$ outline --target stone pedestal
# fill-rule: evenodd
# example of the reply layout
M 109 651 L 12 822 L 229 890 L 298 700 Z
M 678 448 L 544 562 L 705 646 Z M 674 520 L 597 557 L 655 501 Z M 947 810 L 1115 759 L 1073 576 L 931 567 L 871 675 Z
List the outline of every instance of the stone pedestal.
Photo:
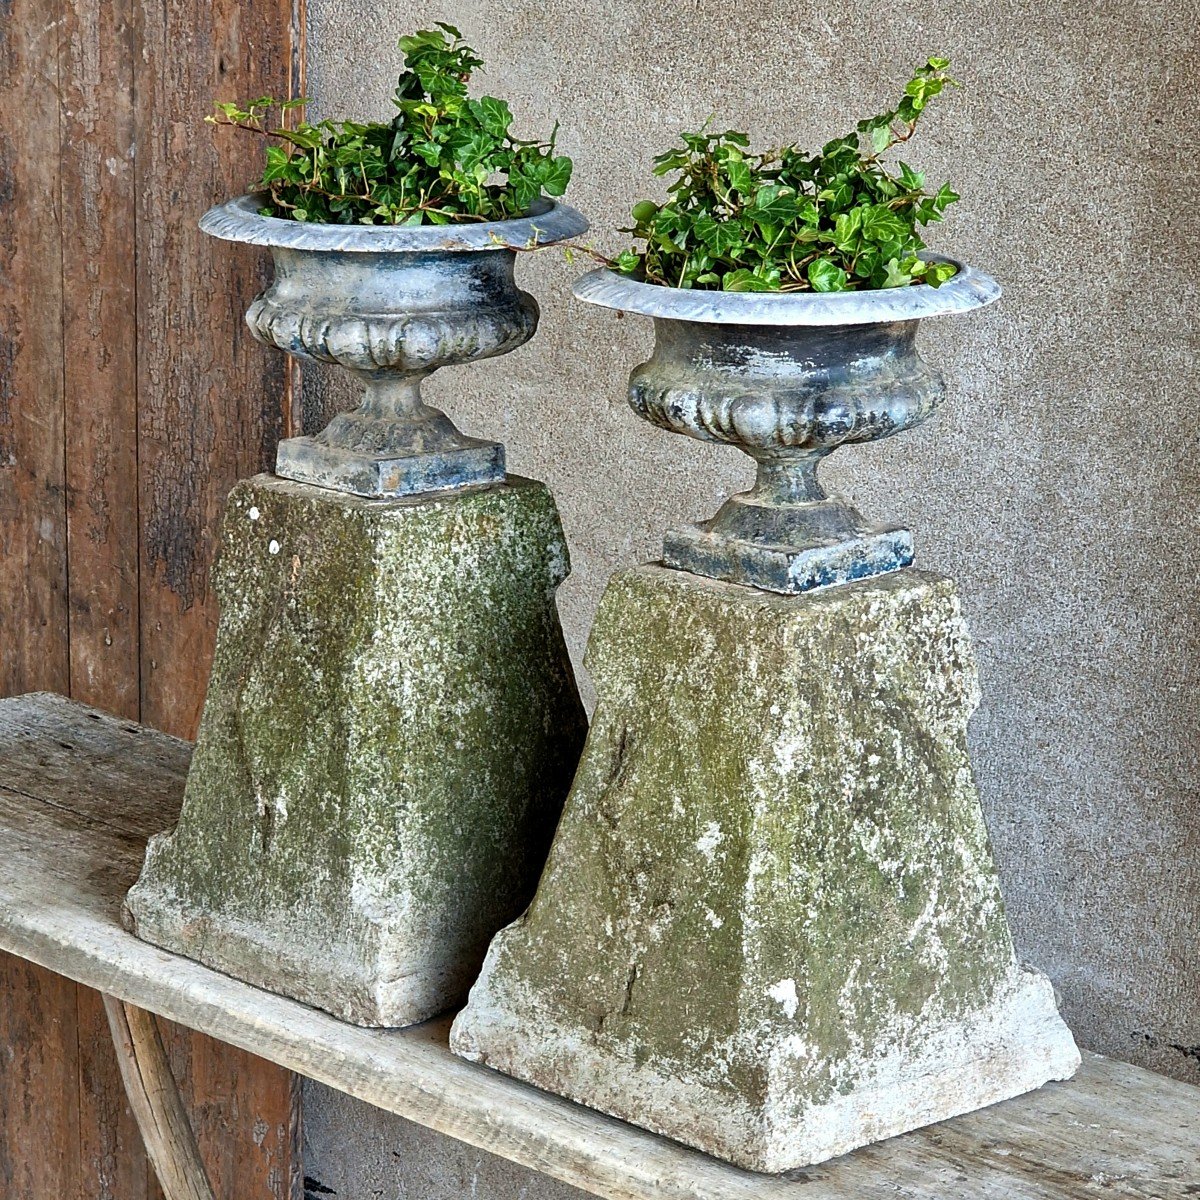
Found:
M 617 574 L 605 594 L 587 655 L 600 698 L 584 755 L 535 900 L 527 913 L 497 936 L 450 1041 L 455 1052 L 751 1169 L 774 1172 L 797 1167 L 1068 1077 L 1080 1060 L 1046 979 L 1016 962 L 968 756 L 965 728 L 977 701 L 976 672 L 952 582 L 911 570 L 789 598 L 650 565 Z
M 286 994 L 360 1024 L 404 1026 L 462 1003 L 494 932 L 522 911 L 533 893 L 583 742 L 585 723 L 557 617 L 554 593 L 569 567 L 555 503 L 543 485 L 510 477 L 506 485 L 399 500 L 370 500 L 264 475 L 236 485 L 228 501 L 216 579 L 221 619 L 212 675 L 180 820 L 173 833 L 152 839 L 141 878 L 127 897 L 128 915 L 138 936 L 255 984 Z

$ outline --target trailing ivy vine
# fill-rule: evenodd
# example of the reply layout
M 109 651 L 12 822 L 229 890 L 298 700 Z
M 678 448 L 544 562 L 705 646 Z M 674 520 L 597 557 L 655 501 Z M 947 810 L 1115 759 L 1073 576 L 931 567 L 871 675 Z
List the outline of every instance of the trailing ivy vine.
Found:
M 735 131 L 682 134 L 682 145 L 655 157 L 654 174 L 673 177 L 665 204 L 643 199 L 632 208 L 632 226 L 622 230 L 644 243 L 615 259 L 615 269 L 651 283 L 675 287 L 735 291 L 839 291 L 898 287 L 920 282 L 938 286 L 955 272 L 951 265 L 927 263 L 917 255 L 925 246 L 919 229 L 941 219 L 958 196 L 947 183 L 928 193 L 923 174 L 902 161 L 890 167 L 882 156 L 910 139 L 929 101 L 955 82 L 948 73 L 949 59 L 933 57 L 916 70 L 896 108 L 859 122 L 854 133 L 830 141 L 815 155 L 793 146 L 752 154 L 746 134 Z
M 288 115 L 309 102 L 261 97 L 244 106 L 219 102 L 209 123 L 236 127 L 268 138 L 265 171 L 253 188 L 264 195 L 263 215 L 311 222 L 411 225 L 506 219 L 524 214 L 542 196 L 559 197 L 565 192 L 572 174 L 572 159 L 555 153 L 557 124 L 547 139 L 523 140 L 512 135 L 513 114 L 504 100 L 489 96 L 470 98 L 468 88 L 473 71 L 484 64 L 453 26 L 438 22 L 436 28 L 399 39 L 405 65 L 393 97 L 397 116 L 387 124 L 326 120 L 287 127 Z

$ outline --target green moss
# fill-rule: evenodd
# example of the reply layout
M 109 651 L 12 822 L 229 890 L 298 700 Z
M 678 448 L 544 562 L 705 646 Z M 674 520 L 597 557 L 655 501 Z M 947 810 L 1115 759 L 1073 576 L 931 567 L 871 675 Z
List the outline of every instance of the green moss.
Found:
M 491 988 L 516 980 L 564 1028 L 581 1023 L 606 1044 L 669 1063 L 671 1073 L 757 1097 L 766 1086 L 763 1065 L 794 1036 L 807 1047 L 791 1067 L 812 1103 L 855 1085 L 842 1066 L 882 1053 L 988 1001 L 1014 969 L 1014 957 L 967 754 L 966 723 L 977 701 L 974 669 L 951 584 L 912 572 L 797 598 L 777 597 L 656 568 L 641 568 L 616 575 L 605 594 L 589 646 L 588 665 L 600 695 L 588 744 L 536 903 L 502 941 Z
M 209 961 L 237 953 L 238 924 L 252 927 L 280 945 L 251 951 L 265 973 L 273 953 L 286 958 L 289 935 L 365 963 L 388 958 L 396 938 L 425 948 L 424 961 L 446 960 L 467 983 L 493 932 L 522 910 L 533 893 L 586 729 L 552 596 L 568 565 L 554 500 L 543 486 L 525 482 L 409 503 L 380 503 L 262 476 L 236 486 L 228 501 L 217 578 L 222 616 L 208 697 L 178 829 L 152 852 L 131 907 L 157 900 L 178 910 L 176 947 Z M 392 961 L 381 971 L 403 971 L 404 961 Z

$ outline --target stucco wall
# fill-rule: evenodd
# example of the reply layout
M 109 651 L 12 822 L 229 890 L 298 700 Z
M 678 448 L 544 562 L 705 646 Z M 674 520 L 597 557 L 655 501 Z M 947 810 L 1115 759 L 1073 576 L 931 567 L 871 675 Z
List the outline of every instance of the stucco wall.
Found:
M 1193 140 L 1200 114 L 1196 3 L 1085 1 L 1058 4 L 960 0 L 905 6 L 834 0 L 813 10 L 786 0 L 551 0 L 537 5 L 449 0 L 431 8 L 400 0 L 310 0 L 310 89 L 327 115 L 384 115 L 399 61 L 393 37 L 440 16 L 460 25 L 490 64 L 485 86 L 505 95 L 530 131 L 562 119 L 562 144 L 578 165 L 570 200 L 591 217 L 597 246 L 621 248 L 615 228 L 648 184 L 650 156 L 712 113 L 764 141 L 823 141 L 889 101 L 922 54 L 948 52 L 966 86 L 933 109 L 909 158 L 964 194 L 934 243 L 993 272 L 1007 289 L 999 307 L 927 324 L 926 354 L 948 372 L 952 393 L 938 420 L 900 439 L 837 455 L 826 474 L 868 513 L 911 523 L 921 564 L 957 578 L 975 634 L 985 694 L 973 727 L 975 762 L 1020 949 L 1061 988 L 1066 1015 L 1082 1044 L 1200 1083 L 1200 850 L 1197 578 L 1200 540 L 1195 367 L 1199 237 Z M 587 309 L 568 298 L 574 268 L 550 252 L 520 266 L 544 310 L 539 337 L 506 359 L 443 373 L 427 390 L 465 430 L 505 440 L 512 470 L 546 480 L 557 494 L 575 564 L 559 603 L 577 657 L 607 576 L 617 566 L 655 557 L 663 527 L 706 515 L 751 477 L 747 459 L 642 425 L 624 403 L 625 375 L 650 350 L 650 322 Z M 570 1192 L 312 1086 L 307 1093 L 308 1173 L 343 1197 L 562 1197 Z M 313 414 L 350 394 L 310 377 L 308 401 Z

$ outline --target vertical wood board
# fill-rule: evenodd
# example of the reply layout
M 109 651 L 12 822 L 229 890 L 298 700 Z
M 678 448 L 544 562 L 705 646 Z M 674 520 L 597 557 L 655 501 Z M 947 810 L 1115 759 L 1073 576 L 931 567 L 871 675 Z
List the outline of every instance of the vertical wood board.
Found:
M 67 559 L 70 575 L 70 695 L 134 720 L 139 714 L 138 622 L 138 552 L 135 223 L 133 78 L 135 61 L 133 0 L 67 0 L 60 35 L 62 272 L 64 409 L 67 498 Z
M 6 0 L 0 7 L 0 111 L 11 115 L 0 123 L 0 695 L 38 688 L 68 689 L 67 583 L 63 413 L 61 236 L 59 214 L 58 0 Z
M 178 736 L 195 736 L 218 616 L 208 582 L 225 495 L 234 481 L 269 466 L 291 408 L 283 357 L 253 341 L 241 318 L 269 277 L 269 259 L 264 253 L 203 237 L 195 223 L 208 204 L 242 191 L 261 170 L 261 145 L 254 139 L 203 125 L 213 99 L 289 93 L 293 72 L 291 45 L 281 34 L 293 22 L 292 0 L 261 0 L 253 5 L 223 0 L 201 7 L 194 0 L 138 1 L 138 39 L 141 57 L 136 84 L 138 266 L 137 270 L 139 491 L 141 510 L 141 720 Z

